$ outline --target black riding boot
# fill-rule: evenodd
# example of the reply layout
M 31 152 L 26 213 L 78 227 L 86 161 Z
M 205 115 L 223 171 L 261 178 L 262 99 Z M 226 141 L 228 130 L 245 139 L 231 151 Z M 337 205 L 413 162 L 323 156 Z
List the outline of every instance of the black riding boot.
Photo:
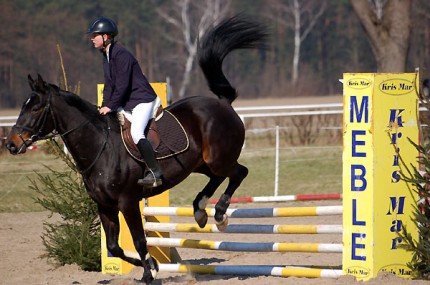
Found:
M 138 185 L 148 188 L 158 187 L 163 184 L 161 179 L 162 173 L 150 143 L 147 139 L 140 139 L 137 146 L 149 170 L 145 174 L 144 178 L 137 181 Z

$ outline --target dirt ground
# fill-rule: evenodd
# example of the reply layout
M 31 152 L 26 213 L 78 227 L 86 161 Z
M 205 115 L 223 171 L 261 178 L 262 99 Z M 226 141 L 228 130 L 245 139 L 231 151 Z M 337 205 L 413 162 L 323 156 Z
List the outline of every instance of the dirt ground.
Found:
M 68 265 L 56 268 L 45 259 L 39 258 L 45 251 L 40 237 L 43 229 L 43 223 L 48 217 L 49 213 L 45 212 L 35 213 L 0 213 L 0 254 L 1 258 L 0 275 L 0 284 L 33 284 L 37 285 L 42 284 L 56 285 L 61 284 L 108 284 L 121 285 L 142 284 L 135 281 L 142 277 L 142 268 L 135 268 L 130 274 L 118 276 L 96 272 L 84 272 L 75 265 Z M 340 266 L 343 261 L 340 253 L 248 253 L 190 249 L 177 249 L 181 257 L 186 262 L 197 262 L 201 264 L 270 265 L 305 265 L 328 266 Z M 182 284 L 205 284 L 246 285 L 288 284 L 303 285 L 318 284 L 322 285 L 331 284 L 363 284 L 350 276 L 343 276 L 337 279 L 325 279 L 268 277 L 264 276 L 255 277 L 239 276 L 191 275 L 162 272 L 153 284 L 177 285 Z M 341 235 L 337 234 L 303 235 L 281 235 L 277 234 L 265 235 L 221 234 L 173 233 L 172 237 L 213 240 L 259 242 L 308 242 L 341 243 Z M 253 220 L 247 219 L 230 219 L 230 223 L 279 224 L 342 224 L 340 215 L 325 217 L 274 218 Z M 365 284 L 372 285 L 380 284 L 401 285 L 414 284 L 412 285 L 428 284 L 428 281 L 421 281 L 405 280 L 389 274 L 383 274 Z M 233 204 L 232 207 L 251 207 L 255 208 L 270 207 L 285 207 L 293 204 Z M 305 205 L 341 205 L 340 201 L 320 201 Z M 172 218 L 172 222 L 190 222 L 189 218 Z

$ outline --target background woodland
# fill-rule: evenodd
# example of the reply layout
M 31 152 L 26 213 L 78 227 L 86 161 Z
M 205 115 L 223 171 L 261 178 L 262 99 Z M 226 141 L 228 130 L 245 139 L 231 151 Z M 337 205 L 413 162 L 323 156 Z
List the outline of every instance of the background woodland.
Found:
M 64 87 L 62 72 L 58 51 L 60 47 L 67 74 L 69 89 L 96 104 L 96 83 L 103 83 L 102 57 L 93 47 L 86 32 L 91 21 L 102 15 L 117 20 L 119 28 L 118 41 L 132 52 L 140 62 L 143 71 L 151 82 L 170 80 L 172 100 L 195 95 L 211 95 L 197 65 L 195 58 L 198 37 L 220 19 L 239 13 L 244 13 L 267 25 L 270 31 L 270 40 L 266 49 L 236 52 L 226 58 L 224 69 L 229 79 L 238 90 L 241 98 L 283 97 L 342 94 L 341 85 L 338 81 L 344 72 L 413 72 L 416 66 L 420 68 L 422 78 L 429 77 L 430 55 L 430 2 L 426 0 L 260 0 L 253 1 L 241 0 L 143 0 L 137 1 L 101 0 L 87 1 L 53 0 L 0 0 L 0 108 L 18 108 L 28 95 L 27 75 L 41 74 L 45 80 Z

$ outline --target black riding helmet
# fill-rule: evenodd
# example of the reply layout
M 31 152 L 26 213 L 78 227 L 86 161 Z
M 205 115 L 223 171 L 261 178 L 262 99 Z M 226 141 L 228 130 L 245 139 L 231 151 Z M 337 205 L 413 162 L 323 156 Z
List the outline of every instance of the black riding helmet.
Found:
M 116 23 L 111 19 L 104 17 L 100 17 L 93 21 L 93 22 L 88 29 L 87 33 L 90 34 L 106 34 L 110 35 L 114 38 L 118 33 L 118 29 Z

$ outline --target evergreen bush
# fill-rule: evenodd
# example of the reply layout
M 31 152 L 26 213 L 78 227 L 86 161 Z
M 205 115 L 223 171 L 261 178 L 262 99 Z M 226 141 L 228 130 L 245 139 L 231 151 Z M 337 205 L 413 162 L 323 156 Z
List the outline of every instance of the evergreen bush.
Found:
M 413 253 L 411 262 L 407 264 L 411 271 L 411 277 L 417 279 L 430 279 L 430 196 L 429 192 L 430 188 L 430 142 L 423 146 L 421 146 L 411 142 L 417 149 L 419 153 L 419 163 L 424 170 L 420 171 L 415 168 L 411 171 L 408 170 L 408 175 L 403 174 L 402 179 L 413 185 L 415 194 L 418 198 L 418 203 L 415 207 L 412 219 L 417 225 L 418 231 L 418 240 L 414 240 L 411 234 L 406 227 L 402 225 L 402 231 L 398 234 L 403 240 L 401 247 Z
M 411 277 L 415 279 L 425 279 L 430 280 L 430 133 L 428 128 L 421 128 L 421 126 L 430 126 L 430 117 L 427 115 L 430 110 L 430 103 L 427 98 L 419 96 L 421 104 L 428 110 L 421 114 L 420 123 L 420 144 L 416 144 L 409 139 L 410 143 L 414 145 L 418 152 L 418 157 L 419 169 L 402 164 L 404 168 L 401 172 L 402 179 L 410 185 L 418 202 L 414 207 L 414 211 L 412 219 L 417 224 L 418 234 L 418 240 L 414 240 L 410 232 L 403 224 L 399 236 L 403 239 L 403 243 L 399 246 L 412 253 L 412 260 L 407 264 L 411 271 Z M 420 94 L 424 94 L 421 90 Z
M 57 214 L 61 217 L 61 221 L 57 222 L 45 222 L 42 236 L 42 240 L 47 252 L 44 256 L 59 265 L 72 264 L 76 264 L 84 270 L 91 271 L 101 271 L 100 240 L 100 222 L 98 217 L 97 206 L 90 198 L 87 193 L 85 186 L 77 169 L 70 157 L 63 151 L 61 146 L 54 140 L 50 140 L 46 144 L 50 153 L 54 153 L 58 158 L 63 160 L 68 166 L 70 170 L 60 171 L 47 167 L 49 173 L 45 175 L 38 173 L 36 180 L 30 180 L 31 184 L 29 187 L 39 194 L 35 201 L 53 214 Z

